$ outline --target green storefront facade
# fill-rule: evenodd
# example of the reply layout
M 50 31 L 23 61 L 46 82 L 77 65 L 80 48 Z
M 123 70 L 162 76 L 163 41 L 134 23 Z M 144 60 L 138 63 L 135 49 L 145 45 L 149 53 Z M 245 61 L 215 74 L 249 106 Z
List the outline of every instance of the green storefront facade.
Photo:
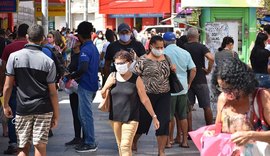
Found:
M 254 42 L 256 38 L 257 30 L 256 26 L 257 26 L 256 8 L 264 5 L 258 1 L 257 4 L 254 0 L 253 3 L 248 3 L 249 0 L 229 0 L 222 2 L 223 0 L 216 2 L 216 0 L 200 0 L 202 1 L 194 0 L 182 0 L 182 7 L 195 8 L 200 8 L 201 12 L 200 19 L 199 23 L 201 28 L 201 40 L 207 45 L 207 36 L 209 32 L 209 27 L 207 30 L 206 26 L 210 23 L 218 23 L 231 25 L 231 29 L 233 33 L 229 35 L 235 36 L 236 39 L 234 44 L 237 48 L 235 49 L 238 53 L 241 60 L 248 63 L 251 49 L 252 49 Z M 232 29 L 237 29 L 235 30 Z

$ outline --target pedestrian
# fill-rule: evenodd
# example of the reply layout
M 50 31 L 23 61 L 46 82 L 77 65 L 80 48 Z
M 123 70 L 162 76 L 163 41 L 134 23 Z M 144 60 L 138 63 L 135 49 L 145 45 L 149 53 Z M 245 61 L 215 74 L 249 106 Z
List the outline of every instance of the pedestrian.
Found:
M 135 61 L 136 57 L 139 57 L 145 54 L 146 53 L 144 47 L 141 42 L 134 40 L 132 40 L 131 36 L 132 34 L 130 26 L 125 23 L 123 23 L 118 26 L 118 31 L 119 37 L 120 39 L 110 44 L 107 49 L 105 59 L 104 73 L 105 79 L 107 78 L 111 71 L 115 71 L 115 69 L 110 70 L 111 66 L 112 61 L 113 63 L 113 58 L 117 51 L 124 50 L 129 52 L 133 54 L 133 58 Z
M 189 89 L 188 93 L 188 97 L 190 104 L 190 110 L 191 110 L 195 103 L 195 97 L 197 98 L 199 105 L 200 108 L 203 108 L 206 125 L 209 125 L 213 123 L 213 118 L 212 111 L 210 107 L 210 97 L 209 88 L 207 82 L 206 75 L 210 74 L 214 63 L 214 57 L 206 46 L 200 43 L 199 42 L 199 33 L 197 29 L 195 28 L 189 28 L 187 32 L 188 43 L 184 44 L 184 49 L 188 51 L 191 55 L 192 59 L 196 66 L 196 75 Z M 188 131 L 192 131 L 192 112 L 193 111 L 189 111 L 188 116 L 188 127 L 189 125 Z M 208 66 L 206 69 L 205 66 L 205 57 L 208 61 Z
M 11 53 L 18 51 L 24 48 L 24 46 L 28 43 L 26 37 L 27 31 L 29 27 L 27 24 L 22 24 L 20 25 L 19 25 L 17 33 L 17 38 L 10 44 L 5 47 L 1 58 L 2 62 L 2 68 L 6 69 L 6 64 L 8 60 Z M 8 119 L 8 128 L 9 144 L 8 148 L 4 152 L 4 154 L 16 154 L 17 152 L 17 138 L 15 128 L 15 126 L 12 121 L 14 120 L 15 116 L 12 116 L 14 117 Z M 12 93 L 9 100 L 9 105 L 11 109 L 13 114 L 16 114 L 16 105 L 17 101 L 16 96 L 16 88 L 14 84 L 12 91 Z M 5 81 L 4 77 L 3 77 L 0 82 L 2 87 Z M 4 88 L 1 88 L 1 89 L 2 90 Z
M 224 60 L 222 59 L 225 59 L 231 57 L 239 58 L 237 53 L 234 51 L 233 50 L 234 45 L 234 41 L 232 37 L 227 36 L 223 38 L 222 44 L 220 48 L 219 48 L 217 53 L 215 53 L 215 62 L 217 66 Z
M 78 111 L 79 105 L 78 93 L 74 92 L 70 94 L 69 95 L 70 105 L 71 107 L 73 120 L 73 124 L 75 137 L 70 141 L 64 144 L 67 146 L 70 146 L 77 145 L 81 144 L 83 140 L 81 135 L 82 127 L 80 123 Z M 81 43 L 78 39 L 77 37 L 73 36 L 73 38 L 77 41 L 72 45 L 71 54 L 71 61 L 67 69 L 69 73 L 75 72 L 76 71 L 79 64 L 80 50 Z
M 196 67 L 192 59 L 190 54 L 185 50 L 181 48 L 176 45 L 176 39 L 177 39 L 174 33 L 172 32 L 166 32 L 163 36 L 163 38 L 165 42 L 166 47 L 164 51 L 164 54 L 170 58 L 173 64 L 177 65 L 176 66 L 176 72 L 177 76 L 181 83 L 184 88 L 184 90 L 179 93 L 173 94 L 171 94 L 171 100 L 170 107 L 171 105 L 170 116 L 170 132 L 169 130 L 170 137 L 168 140 L 167 147 L 171 147 L 174 142 L 173 136 L 174 122 L 174 116 L 177 116 L 177 121 L 176 121 L 181 128 L 182 134 L 182 141 L 179 142 L 179 146 L 183 148 L 189 148 L 188 141 L 187 143 L 188 131 L 188 124 L 187 120 L 188 104 L 188 99 L 187 92 L 192 83 L 193 80 L 196 74 Z M 189 76 L 187 72 L 187 71 L 190 71 Z
M 102 79 L 102 85 L 103 87 L 105 83 L 104 70 L 105 62 L 105 58 L 107 51 L 108 46 L 116 40 L 115 35 L 115 34 L 111 29 L 107 29 L 105 35 L 107 41 L 103 46 L 102 51 L 100 57 L 100 64 Z
M 59 117 L 58 102 L 58 97 L 55 85 L 56 68 L 54 62 L 42 52 L 42 48 L 40 45 L 44 38 L 44 31 L 41 25 L 32 25 L 27 32 L 27 38 L 28 42 L 23 49 L 10 54 L 6 68 L 6 79 L 4 89 L 4 113 L 9 118 L 15 117 L 15 125 L 18 143 L 18 155 L 29 155 L 31 140 L 35 148 L 35 155 L 46 156 L 46 145 L 48 141 L 48 135 L 50 127 L 54 128 L 57 126 Z M 16 83 L 17 93 L 17 106 L 16 113 L 13 113 L 8 103 L 11 96 L 14 83 Z
M 98 76 L 99 60 L 100 58 L 99 53 L 96 47 L 93 43 L 91 39 L 91 34 L 93 31 L 93 27 L 92 23 L 84 21 L 78 25 L 77 30 L 79 40 L 82 44 L 80 49 L 80 53 L 78 69 L 65 77 L 69 79 L 78 79 L 79 81 L 78 89 L 77 94 L 78 92 L 79 106 L 79 117 L 81 125 L 83 130 L 84 142 L 80 145 L 76 146 L 75 149 L 78 152 L 92 152 L 97 150 L 98 148 L 95 138 L 94 120 L 93 115 L 92 106 L 92 102 L 95 96 L 98 89 Z
M 266 43 L 267 45 L 267 40 L 268 38 L 266 34 L 262 33 L 258 33 L 257 38 L 256 36 L 255 44 L 251 52 L 250 59 L 251 64 L 253 72 L 255 73 L 255 76 L 259 83 L 259 87 L 270 88 L 270 83 L 269 78 L 270 80 L 269 72 L 270 74 L 270 52 L 266 49 L 265 48 Z
M 150 100 L 158 119 L 160 123 L 160 128 L 156 130 L 156 136 L 158 144 L 158 154 L 161 156 L 165 156 L 165 147 L 167 139 L 169 133 L 170 111 L 170 88 L 169 81 L 170 69 L 171 67 L 174 71 L 173 67 L 174 66 L 170 67 L 171 62 L 168 62 L 163 53 L 164 51 L 164 39 L 160 36 L 153 36 L 150 41 L 150 52 L 139 59 L 135 67 L 135 71 L 137 75 L 141 76 L 145 86 L 147 94 Z M 147 134 L 149 130 L 151 124 L 152 118 L 144 107 L 140 107 L 140 117 L 138 129 L 134 138 L 133 145 L 133 150 L 137 150 L 137 142 L 142 134 L 146 133 Z
M 265 142 L 270 143 L 270 135 L 269 131 L 270 119 L 270 98 L 269 100 L 270 92 L 268 89 L 263 89 L 257 88 L 258 83 L 251 69 L 246 64 L 235 58 L 228 58 L 223 61 L 223 63 L 215 68 L 212 79 L 212 86 L 215 94 L 219 96 L 217 105 L 218 111 L 216 121 L 216 125 L 221 124 L 221 132 L 226 133 L 231 133 L 233 142 L 240 146 L 244 145 L 252 141 L 261 141 Z M 261 105 L 261 112 L 258 112 L 264 116 L 262 117 L 258 117 L 255 112 L 254 102 L 255 98 L 260 98 L 262 102 Z M 256 131 L 263 127 L 267 128 L 269 129 L 263 129 L 266 131 Z M 261 122 L 261 124 L 258 124 L 256 118 Z M 263 123 L 261 119 L 265 119 Z
M 109 118 L 115 135 L 119 151 L 119 156 L 132 156 L 132 151 L 131 147 L 139 122 L 139 116 L 140 100 L 144 106 L 153 120 L 155 129 L 159 129 L 159 122 L 155 113 L 153 109 L 150 101 L 145 91 L 143 82 L 141 78 L 130 71 L 128 69 L 131 64 L 133 60 L 131 55 L 126 51 L 121 51 L 116 53 L 114 57 L 114 61 L 116 68 L 117 72 L 111 73 L 104 86 L 101 91 L 102 96 L 105 97 L 106 90 L 111 88 L 111 106 Z

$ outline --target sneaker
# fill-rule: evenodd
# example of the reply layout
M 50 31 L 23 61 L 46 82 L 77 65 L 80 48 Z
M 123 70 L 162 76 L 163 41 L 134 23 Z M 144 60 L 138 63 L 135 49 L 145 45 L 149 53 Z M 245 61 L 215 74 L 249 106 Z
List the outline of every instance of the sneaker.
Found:
M 93 152 L 97 151 L 98 148 L 96 144 L 94 145 L 83 144 L 80 146 L 75 147 L 76 152 L 82 153 L 85 152 Z
M 17 148 L 15 146 L 11 145 L 9 145 L 7 149 L 7 150 L 4 151 L 4 154 L 11 155 L 17 154 Z
M 74 139 L 66 143 L 65 142 L 65 146 L 71 146 L 78 145 L 82 143 L 82 139 L 80 138 L 74 138 Z

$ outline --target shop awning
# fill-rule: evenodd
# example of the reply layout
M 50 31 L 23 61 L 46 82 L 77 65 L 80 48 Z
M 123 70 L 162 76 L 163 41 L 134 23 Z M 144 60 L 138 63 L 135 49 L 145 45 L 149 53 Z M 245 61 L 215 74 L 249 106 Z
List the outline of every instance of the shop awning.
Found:
M 183 8 L 194 7 L 264 7 L 264 0 L 183 0 L 181 1 L 181 5 Z

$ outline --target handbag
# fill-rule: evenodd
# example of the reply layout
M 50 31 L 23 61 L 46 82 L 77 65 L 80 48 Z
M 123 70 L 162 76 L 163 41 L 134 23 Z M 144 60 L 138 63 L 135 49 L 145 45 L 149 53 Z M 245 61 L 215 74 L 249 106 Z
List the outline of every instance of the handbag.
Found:
M 170 92 L 173 93 L 178 93 L 182 91 L 183 89 L 184 91 L 184 89 L 177 76 L 175 72 L 170 69 L 169 81 L 170 87 Z M 171 66 L 171 63 L 167 55 L 165 55 L 165 57 L 170 66 Z
M 111 103 L 111 96 L 110 92 L 111 88 L 108 88 L 105 92 L 105 97 L 100 103 L 98 107 L 98 109 L 102 111 L 103 112 L 108 112 L 110 111 Z M 114 75 L 114 79 L 116 79 L 116 72 L 114 72 L 113 75 Z

